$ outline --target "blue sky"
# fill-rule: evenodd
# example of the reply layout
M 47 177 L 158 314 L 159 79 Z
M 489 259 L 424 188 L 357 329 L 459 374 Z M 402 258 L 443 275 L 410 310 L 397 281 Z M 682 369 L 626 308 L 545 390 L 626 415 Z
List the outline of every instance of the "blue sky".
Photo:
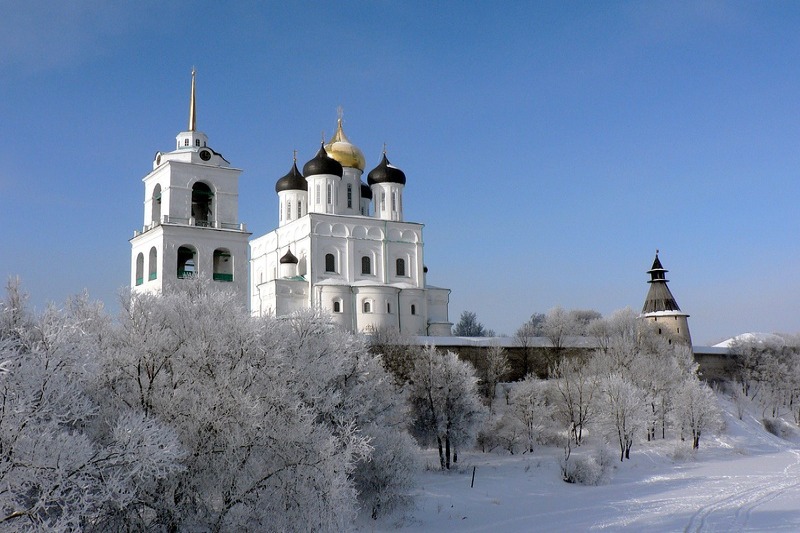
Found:
M 344 107 L 345 133 L 366 153 L 368 170 L 378 163 L 384 141 L 391 161 L 407 173 L 405 219 L 425 223 L 426 262 L 431 283 L 451 288 L 451 321 L 471 309 L 487 327 L 510 334 L 531 314 L 552 308 L 640 309 L 648 288 L 646 272 L 658 247 L 676 299 L 688 314 L 695 344 L 713 343 L 746 331 L 800 332 L 798 205 L 800 194 L 800 5 L 788 2 L 408 2 L 404 1 L 282 2 L 56 2 L 3 0 L 0 22 L 0 220 L 0 275 L 20 275 L 36 309 L 84 289 L 115 310 L 117 291 L 129 281 L 129 238 L 142 223 L 143 177 L 150 169 L 154 152 L 172 149 L 175 135 L 186 127 L 191 67 L 197 67 L 198 128 L 209 135 L 209 144 L 244 172 L 240 180 L 240 218 L 256 236 L 277 226 L 275 181 L 289 170 L 294 148 L 301 164 L 314 156 L 322 132 L 331 137 L 339 104 Z

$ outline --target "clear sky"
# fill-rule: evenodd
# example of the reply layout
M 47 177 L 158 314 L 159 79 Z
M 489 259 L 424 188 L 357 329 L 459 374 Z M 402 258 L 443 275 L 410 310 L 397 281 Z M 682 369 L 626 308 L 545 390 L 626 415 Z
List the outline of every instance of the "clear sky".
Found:
M 20 275 L 36 309 L 84 289 L 116 310 L 118 290 L 130 282 L 130 237 L 143 222 L 144 176 L 151 168 L 154 152 L 172 150 L 175 135 L 187 127 L 191 67 L 197 67 L 198 128 L 209 136 L 209 144 L 244 172 L 240 180 L 240 219 L 257 236 L 277 226 L 275 181 L 289 170 L 295 148 L 301 166 L 335 130 L 337 106 L 344 106 L 345 133 L 366 154 L 368 171 L 378 163 L 384 141 L 391 161 L 406 172 L 405 219 L 425 223 L 425 257 L 430 283 L 451 288 L 451 321 L 469 309 L 488 327 L 509 335 L 532 314 L 557 306 L 596 309 L 604 314 L 627 306 L 640 310 L 648 288 L 646 275 L 657 247 L 678 304 L 688 313 L 695 344 L 713 343 L 746 331 L 800 332 L 798 213 L 800 192 L 800 4 L 789 2 L 423 2 L 397 1 L 287 2 L 138 2 L 0 0 L 0 275 Z

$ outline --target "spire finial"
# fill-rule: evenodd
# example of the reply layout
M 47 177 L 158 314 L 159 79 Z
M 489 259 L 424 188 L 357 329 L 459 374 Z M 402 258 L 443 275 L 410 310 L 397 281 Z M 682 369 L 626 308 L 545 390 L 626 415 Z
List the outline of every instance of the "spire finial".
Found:
M 340 104 L 337 108 L 337 120 L 339 124 L 340 125 L 341 125 L 343 118 L 343 108 Z
M 324 130 L 322 130 L 321 135 L 321 142 L 324 146 L 325 142 L 325 134 Z
M 659 249 L 656 249 L 656 255 L 657 257 L 659 253 Z
M 294 149 L 293 152 L 293 161 L 296 165 L 297 159 L 297 149 Z
M 383 144 L 383 155 L 385 156 L 387 152 L 387 144 L 385 141 Z
M 192 73 L 191 88 L 190 104 L 189 117 L 189 126 L 188 130 L 191 132 L 194 132 L 196 127 L 196 118 L 195 95 L 195 86 L 196 70 L 193 65 L 191 75 Z

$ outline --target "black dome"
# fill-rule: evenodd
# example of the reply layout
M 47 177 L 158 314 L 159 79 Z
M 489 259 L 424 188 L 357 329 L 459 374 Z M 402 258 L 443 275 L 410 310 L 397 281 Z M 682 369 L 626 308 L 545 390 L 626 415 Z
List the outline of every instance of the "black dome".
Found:
M 343 167 L 339 162 L 329 157 L 326 152 L 323 144 L 320 148 L 315 157 L 306 163 L 303 168 L 303 175 L 306 177 L 325 174 L 331 175 L 335 175 L 339 177 L 343 177 Z
M 384 152 L 381 162 L 376 168 L 369 172 L 367 181 L 370 186 L 377 183 L 395 183 L 405 185 L 406 179 L 404 172 L 398 168 L 391 165 L 388 160 Z
M 366 184 L 362 182 L 360 185 L 361 195 L 362 198 L 369 199 L 371 200 L 373 197 L 372 191 L 370 187 Z
M 298 264 L 298 260 L 292 253 L 290 249 L 279 259 L 280 264 Z
M 300 190 L 307 191 L 307 182 L 298 169 L 295 162 L 291 170 L 276 182 L 275 189 L 276 193 L 289 190 Z

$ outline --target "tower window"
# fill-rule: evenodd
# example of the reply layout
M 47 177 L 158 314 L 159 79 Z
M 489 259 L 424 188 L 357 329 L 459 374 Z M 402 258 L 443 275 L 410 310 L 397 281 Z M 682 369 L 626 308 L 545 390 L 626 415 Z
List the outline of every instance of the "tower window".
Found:
M 347 206 L 348 208 L 352 208 L 352 185 L 348 183 L 347 188 Z
M 196 182 L 192 188 L 192 212 L 191 214 L 195 221 L 195 225 L 200 226 L 208 226 L 211 218 L 213 194 L 209 186 L 201 182 Z
M 394 190 L 391 195 L 391 203 L 392 211 L 397 211 L 397 198 L 396 193 Z
M 149 274 L 148 279 L 153 280 L 157 279 L 157 251 L 155 247 L 152 247 L 149 254 Z
M 362 306 L 363 312 L 364 313 L 371 313 L 371 305 L 370 301 L 364 301 Z
M 213 258 L 213 272 L 212 279 L 215 281 L 233 282 L 233 259 L 228 249 L 218 249 L 214 251 Z
M 411 315 L 415 315 L 416 313 L 416 309 L 415 304 L 411 304 Z
M 298 218 L 302 217 L 302 203 L 303 202 L 299 201 L 297 203 L 297 214 Z
M 386 211 L 386 196 L 385 192 L 381 192 L 381 211 Z
M 286 206 L 286 215 L 287 221 L 291 220 L 291 202 L 287 201 Z
M 361 273 L 364 274 L 370 274 L 372 273 L 371 268 L 371 260 L 369 256 L 362 256 L 361 261 Z
M 326 186 L 326 203 L 329 205 L 333 204 L 332 203 L 332 186 L 329 182 Z
M 325 255 L 325 271 L 328 272 L 336 272 L 336 267 L 334 254 L 329 253 Z
M 197 273 L 195 259 L 196 253 L 193 248 L 186 246 L 180 246 L 177 252 L 177 277 L 180 279 L 193 276 Z
M 390 314 L 391 314 L 391 303 L 387 302 L 387 313 Z
M 396 275 L 399 276 L 406 276 L 405 267 L 405 263 L 404 259 L 400 258 L 399 257 L 396 261 Z
M 184 146 L 189 146 L 189 139 L 187 139 L 189 138 L 185 139 Z
M 144 257 L 142 253 L 139 253 L 136 260 L 136 272 L 135 285 L 137 286 L 142 284 L 144 280 L 143 281 L 143 277 Z
M 316 184 L 315 193 L 315 202 L 316 204 L 320 204 L 320 196 L 321 198 L 320 191 L 320 185 L 318 184 Z
M 340 313 L 341 311 L 341 303 L 338 301 L 334 301 L 333 304 L 333 312 L 336 313 Z
M 200 139 L 196 139 L 195 142 L 195 146 L 199 147 L 200 145 Z

